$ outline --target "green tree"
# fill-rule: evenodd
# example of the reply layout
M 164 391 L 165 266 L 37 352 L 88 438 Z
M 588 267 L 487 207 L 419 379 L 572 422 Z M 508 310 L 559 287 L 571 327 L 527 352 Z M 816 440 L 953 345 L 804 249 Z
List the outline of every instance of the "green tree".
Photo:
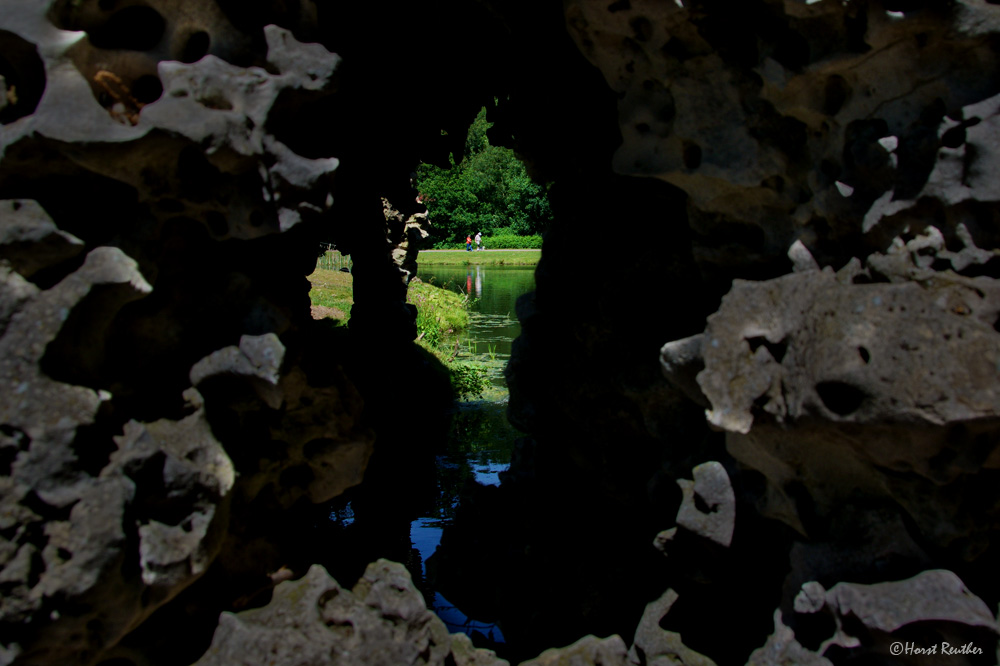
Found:
M 509 148 L 490 145 L 486 132 L 491 125 L 486 119 L 485 106 L 470 125 L 461 162 L 456 164 L 452 157 L 450 170 L 422 163 L 417 170 L 416 188 L 426 198 L 436 242 L 462 242 L 466 235 L 480 231 L 489 236 L 501 231 L 518 235 L 540 234 L 552 218 L 546 187 L 533 182 L 528 175 L 525 166 Z

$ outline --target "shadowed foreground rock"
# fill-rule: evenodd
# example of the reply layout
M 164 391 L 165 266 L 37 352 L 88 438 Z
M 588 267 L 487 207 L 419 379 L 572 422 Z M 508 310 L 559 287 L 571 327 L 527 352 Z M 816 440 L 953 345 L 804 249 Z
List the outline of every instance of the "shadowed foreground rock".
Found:
M 301 663 L 497 663 L 462 637 L 448 637 L 398 565 L 377 564 L 348 592 L 314 564 L 354 582 L 368 561 L 412 551 L 408 528 L 433 477 L 433 450 L 449 393 L 432 360 L 414 353 L 415 314 L 404 295 L 425 221 L 408 178 L 416 165 L 461 159 L 465 129 L 483 104 L 489 106 L 490 141 L 514 148 L 550 193 L 554 216 L 532 293 L 516 307 L 523 328 L 508 368 L 510 420 L 526 433 L 500 488 L 470 488 L 427 573 L 452 602 L 499 624 L 515 659 L 545 663 L 893 664 L 892 643 L 971 642 L 981 653 L 949 654 L 947 665 L 995 663 L 1000 551 L 1000 5 L 984 0 L 676 0 L 498 0 L 391 3 L 201 0 L 5 0 L 0 18 L 0 665 L 24 666 L 175 666 L 199 661 L 222 618 L 207 664 L 304 659 Z M 351 256 L 355 291 L 349 331 L 310 321 L 307 279 L 322 241 Z M 324 503 L 350 492 L 362 536 L 347 548 Z
M 439 665 L 449 663 L 459 666 L 507 666 L 508 662 L 497 658 L 490 651 L 473 649 L 464 635 L 451 636 L 442 622 L 425 607 L 423 598 L 413 585 L 410 575 L 402 565 L 381 560 L 370 565 L 352 590 L 345 590 L 319 566 L 313 566 L 302 580 L 281 583 L 275 590 L 274 598 L 267 607 L 235 614 L 223 614 L 210 649 L 194 666 L 227 666 L 238 663 L 253 666 L 275 664 L 286 666 L 332 666 L 362 664 L 377 666 Z

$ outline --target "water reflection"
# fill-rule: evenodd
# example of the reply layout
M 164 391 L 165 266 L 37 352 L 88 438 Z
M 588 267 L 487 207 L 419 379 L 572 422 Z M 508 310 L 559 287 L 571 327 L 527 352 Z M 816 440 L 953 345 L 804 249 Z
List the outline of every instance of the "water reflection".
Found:
M 416 275 L 423 281 L 471 295 L 476 300 L 471 309 L 470 327 L 465 337 L 474 341 L 477 354 L 485 354 L 491 348 L 498 359 L 506 360 L 510 354 L 512 341 L 520 334 L 520 325 L 516 317 L 515 308 L 517 297 L 534 289 L 534 266 L 480 266 L 421 265 Z
M 434 552 L 440 543 L 443 529 L 453 521 L 463 489 L 471 483 L 499 486 L 499 475 L 508 468 L 515 441 L 519 435 L 506 420 L 505 405 L 486 401 L 462 404 L 454 418 L 446 449 L 437 458 L 437 497 L 431 515 L 419 517 L 411 523 L 410 534 L 413 545 L 420 553 L 422 575 L 426 578 L 426 561 Z M 475 638 L 485 647 L 493 647 L 504 643 L 503 633 L 495 623 L 469 617 L 442 595 L 428 586 L 427 591 L 434 595 L 430 605 L 452 632 L 464 632 Z
M 499 486 L 500 474 L 508 468 L 515 442 L 520 435 L 506 420 L 505 400 L 460 403 L 452 421 L 446 441 L 437 455 L 432 484 L 427 475 L 417 474 L 432 490 L 412 494 L 413 503 L 407 544 L 401 544 L 410 555 L 407 565 L 430 607 L 445 623 L 450 632 L 463 632 L 471 636 L 476 645 L 503 651 L 505 641 L 501 628 L 487 618 L 471 618 L 433 588 L 427 574 L 427 561 L 439 546 L 444 529 L 452 524 L 463 493 L 475 484 Z M 470 328 L 456 347 L 491 368 L 491 379 L 499 395 L 506 396 L 503 368 L 510 354 L 512 340 L 520 334 L 520 326 L 514 313 L 516 298 L 534 288 L 534 267 L 477 266 L 422 266 L 418 272 L 419 279 L 468 294 L 476 299 L 470 313 Z M 350 531 L 355 520 L 351 504 L 347 503 L 329 517 L 332 522 Z M 371 525 L 381 538 L 386 538 L 384 522 Z

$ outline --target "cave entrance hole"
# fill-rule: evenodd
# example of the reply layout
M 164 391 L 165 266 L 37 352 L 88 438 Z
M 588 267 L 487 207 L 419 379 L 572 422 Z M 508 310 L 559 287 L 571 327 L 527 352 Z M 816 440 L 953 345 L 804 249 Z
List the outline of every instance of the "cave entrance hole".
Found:
M 504 371 L 520 327 L 515 311 L 517 298 L 534 290 L 534 270 L 540 254 L 541 234 L 551 220 L 547 188 L 532 182 L 523 163 L 510 149 L 492 146 L 486 134 L 490 127 L 485 106 L 480 110 L 467 132 L 464 155 L 452 155 L 449 169 L 421 163 L 411 175 L 412 196 L 427 209 L 431 234 L 422 244 L 407 290 L 407 302 L 416 308 L 419 347 L 444 365 L 457 397 L 444 436 L 438 438 L 431 464 L 415 460 L 410 478 L 397 482 L 420 487 L 404 494 L 418 498 L 407 507 L 372 507 L 379 502 L 362 488 L 339 497 L 328 513 L 332 526 L 350 540 L 367 540 L 365 561 L 379 555 L 405 563 L 432 610 L 455 632 L 468 633 L 476 644 L 504 652 L 504 635 L 493 616 L 457 606 L 437 589 L 433 556 L 461 505 L 474 493 L 500 484 L 500 475 L 509 467 L 516 440 L 522 436 L 506 419 L 508 393 Z M 353 260 L 330 243 L 319 247 L 311 297 L 314 313 L 347 322 L 353 306 Z M 474 190 L 478 204 L 473 221 L 467 215 L 460 224 L 449 206 L 458 193 Z M 394 201 L 383 199 L 388 229 L 420 222 L 397 212 Z M 385 537 L 385 522 L 393 522 L 394 543 Z M 408 523 L 400 524 L 399 515 L 408 512 Z M 396 474 L 372 468 L 372 474 Z M 474 240 L 467 248 L 465 238 Z

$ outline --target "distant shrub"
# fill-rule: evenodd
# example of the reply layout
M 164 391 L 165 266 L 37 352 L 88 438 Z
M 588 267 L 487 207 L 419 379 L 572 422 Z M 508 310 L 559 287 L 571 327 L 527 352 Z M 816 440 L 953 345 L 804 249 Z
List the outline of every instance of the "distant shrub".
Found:
M 489 249 L 542 249 L 542 239 L 541 235 L 520 236 L 512 234 L 499 234 L 483 238 L 484 245 Z

